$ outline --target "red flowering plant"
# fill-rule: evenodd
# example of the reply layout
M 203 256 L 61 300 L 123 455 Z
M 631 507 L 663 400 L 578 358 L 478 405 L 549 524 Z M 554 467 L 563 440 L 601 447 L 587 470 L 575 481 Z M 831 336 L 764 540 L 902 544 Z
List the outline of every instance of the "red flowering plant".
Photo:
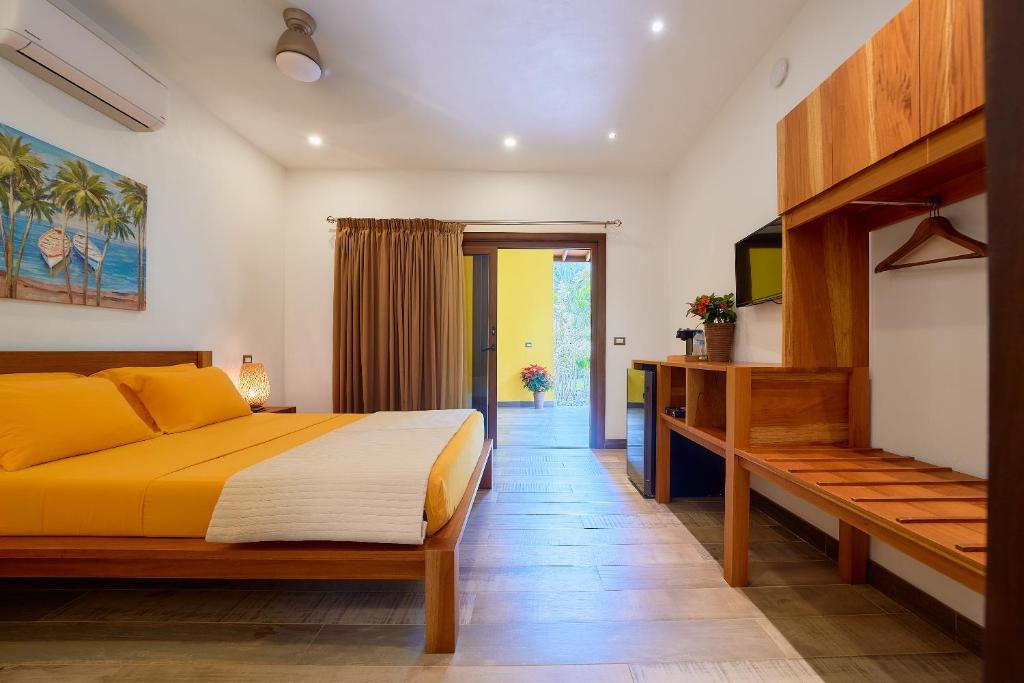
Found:
M 735 304 L 735 297 L 733 293 L 720 296 L 713 293 L 709 295 L 701 295 L 688 305 L 687 315 L 700 318 L 705 323 L 735 323 L 737 319 Z
M 535 364 L 531 364 L 521 370 L 520 376 L 524 388 L 532 392 L 544 392 L 550 390 L 553 386 L 553 376 L 551 372 L 542 366 Z

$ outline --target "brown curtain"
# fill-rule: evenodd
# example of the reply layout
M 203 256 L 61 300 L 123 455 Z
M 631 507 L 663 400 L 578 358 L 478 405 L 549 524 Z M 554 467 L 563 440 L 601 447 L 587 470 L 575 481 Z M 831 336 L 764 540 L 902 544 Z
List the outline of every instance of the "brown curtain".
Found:
M 335 412 L 360 413 L 382 410 L 418 410 L 462 407 L 464 374 L 463 328 L 464 324 L 462 241 L 463 225 L 428 219 L 346 219 L 338 219 L 335 252 L 333 405 Z

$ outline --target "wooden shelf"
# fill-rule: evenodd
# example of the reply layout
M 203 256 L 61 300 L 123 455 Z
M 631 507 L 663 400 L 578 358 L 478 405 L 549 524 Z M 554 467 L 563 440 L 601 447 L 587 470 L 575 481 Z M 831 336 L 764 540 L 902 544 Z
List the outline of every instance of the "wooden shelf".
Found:
M 712 427 L 695 427 L 688 424 L 683 420 L 662 413 L 660 417 L 669 429 L 712 451 L 721 457 L 725 457 L 726 447 L 726 434 L 724 429 Z
M 659 435 L 657 440 L 656 499 L 664 504 L 670 500 L 671 445 L 670 432 L 675 432 L 722 457 L 726 457 L 727 431 L 738 409 L 746 412 L 739 422 L 743 430 L 742 444 L 748 446 L 770 444 L 775 447 L 830 444 L 836 447 L 866 446 L 866 387 L 867 375 L 864 368 L 795 368 L 769 363 L 720 363 L 673 361 L 658 361 L 657 423 Z M 669 406 L 686 408 L 686 419 L 672 418 L 664 412 Z
M 731 368 L 741 367 L 763 369 L 783 369 L 784 366 L 780 363 L 726 362 L 728 363 L 704 361 L 660 361 L 659 364 L 664 366 L 688 369 L 721 372 L 726 372 Z
M 786 212 L 783 217 L 785 228 L 789 230 L 808 224 L 826 215 L 849 215 L 862 229 L 875 229 L 928 212 L 927 206 L 918 208 L 856 205 L 850 202 L 866 199 L 886 201 L 923 201 L 936 196 L 944 206 L 985 191 L 985 124 L 983 112 L 976 112 L 926 137 L 837 184 Z

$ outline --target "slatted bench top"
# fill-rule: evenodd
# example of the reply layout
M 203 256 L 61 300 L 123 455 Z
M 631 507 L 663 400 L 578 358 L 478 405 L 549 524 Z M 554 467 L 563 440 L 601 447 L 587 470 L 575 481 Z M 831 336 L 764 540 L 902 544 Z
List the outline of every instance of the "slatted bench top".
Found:
M 735 451 L 746 469 L 783 484 L 795 493 L 871 535 L 888 542 L 978 591 L 983 592 L 986 556 L 987 505 L 987 480 L 879 449 L 821 448 L 753 449 Z

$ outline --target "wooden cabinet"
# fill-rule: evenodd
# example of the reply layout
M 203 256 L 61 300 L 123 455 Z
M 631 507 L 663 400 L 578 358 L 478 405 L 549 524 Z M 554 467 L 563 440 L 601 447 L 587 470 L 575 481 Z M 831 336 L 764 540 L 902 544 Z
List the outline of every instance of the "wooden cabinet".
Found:
M 955 122 L 984 106 L 983 0 L 913 0 L 777 125 L 779 213 L 784 213 L 915 143 L 941 127 Z
M 833 167 L 835 180 L 842 180 L 917 140 L 921 134 L 920 115 L 919 40 L 919 2 L 914 0 L 879 31 L 831 76 L 832 83 Z
M 985 101 L 984 79 L 983 0 L 915 0 L 920 5 L 921 39 L 920 53 L 921 75 L 921 108 L 922 134 L 927 134 L 983 106 Z
M 777 124 L 778 170 L 778 203 L 780 214 L 833 185 L 832 150 L 833 133 L 832 125 L 831 82 L 827 80 Z

